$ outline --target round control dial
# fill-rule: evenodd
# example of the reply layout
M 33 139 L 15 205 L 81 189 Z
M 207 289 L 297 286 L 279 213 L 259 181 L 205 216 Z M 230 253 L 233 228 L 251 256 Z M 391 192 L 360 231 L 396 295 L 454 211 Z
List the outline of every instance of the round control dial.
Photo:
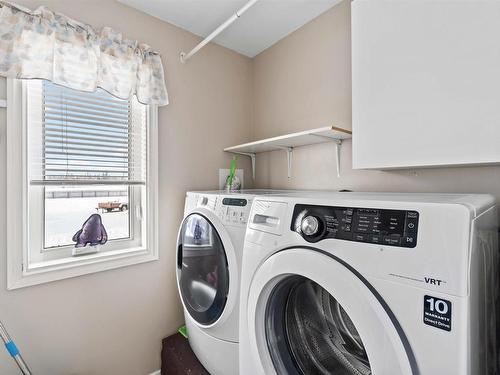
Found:
M 316 217 L 312 216 L 307 216 L 302 219 L 301 225 L 301 229 L 302 233 L 308 236 L 312 236 L 318 233 L 320 225 L 318 220 Z

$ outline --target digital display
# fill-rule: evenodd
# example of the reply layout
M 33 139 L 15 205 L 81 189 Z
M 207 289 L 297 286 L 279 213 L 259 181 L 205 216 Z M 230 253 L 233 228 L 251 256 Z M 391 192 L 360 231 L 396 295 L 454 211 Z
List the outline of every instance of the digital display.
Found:
M 247 201 L 246 199 L 234 198 L 224 198 L 222 202 L 224 204 L 222 205 L 231 206 L 236 206 L 243 207 L 247 205 Z

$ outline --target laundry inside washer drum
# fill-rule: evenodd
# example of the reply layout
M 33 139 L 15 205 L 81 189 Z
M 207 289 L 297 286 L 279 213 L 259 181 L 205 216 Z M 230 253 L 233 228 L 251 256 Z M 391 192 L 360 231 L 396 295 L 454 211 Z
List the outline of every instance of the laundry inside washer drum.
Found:
M 274 303 L 282 303 L 283 309 L 267 309 L 268 313 L 273 312 L 274 318 L 268 317 L 268 328 L 272 333 L 268 334 L 268 344 L 277 370 L 279 374 L 291 373 L 309 375 L 368 375 L 372 374 L 369 361 L 362 341 L 358 332 L 349 316 L 337 301 L 324 289 L 314 282 L 304 277 L 293 276 L 280 287 L 276 288 Z M 282 322 L 278 323 L 279 318 Z

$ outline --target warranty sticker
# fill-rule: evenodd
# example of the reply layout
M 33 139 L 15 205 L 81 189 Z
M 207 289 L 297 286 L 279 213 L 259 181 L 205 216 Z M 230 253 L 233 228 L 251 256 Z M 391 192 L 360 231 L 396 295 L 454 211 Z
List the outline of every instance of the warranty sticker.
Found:
M 423 320 L 424 323 L 431 326 L 447 331 L 451 331 L 452 317 L 452 306 L 451 301 L 446 300 L 441 298 L 434 297 L 426 295 L 424 297 Z

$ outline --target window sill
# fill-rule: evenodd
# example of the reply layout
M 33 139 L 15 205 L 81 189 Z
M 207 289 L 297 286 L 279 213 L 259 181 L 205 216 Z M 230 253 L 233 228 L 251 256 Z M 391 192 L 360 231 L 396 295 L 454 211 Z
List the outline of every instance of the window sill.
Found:
M 137 255 L 143 255 L 148 253 L 147 248 L 136 247 L 138 248 L 133 248 L 121 250 L 109 251 L 85 255 L 68 257 L 59 259 L 34 263 L 30 264 L 24 274 L 27 275 L 38 272 L 46 272 L 58 269 L 102 262 L 115 259 Z
M 158 252 L 149 250 L 146 248 L 130 248 L 132 249 L 111 251 L 62 259 L 30 264 L 29 268 L 25 270 L 16 277 L 10 278 L 7 288 L 9 290 L 55 281 L 108 270 L 142 263 L 154 261 L 159 259 Z

